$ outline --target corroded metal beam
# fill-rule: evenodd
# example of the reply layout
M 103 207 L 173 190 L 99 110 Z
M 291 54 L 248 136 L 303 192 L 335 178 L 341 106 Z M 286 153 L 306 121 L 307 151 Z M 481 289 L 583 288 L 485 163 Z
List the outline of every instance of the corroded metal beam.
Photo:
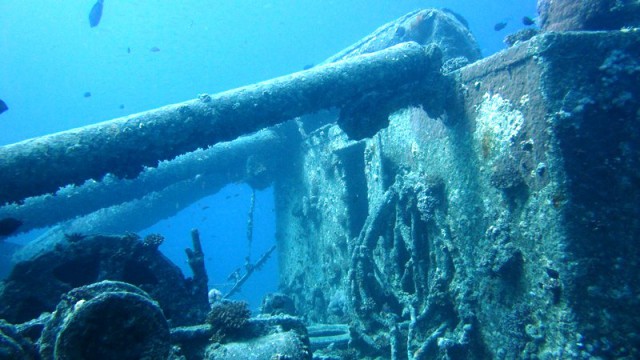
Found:
M 9 218 L 20 220 L 21 225 L 16 231 L 21 232 L 53 225 L 66 220 L 79 217 L 73 224 L 67 224 L 65 231 L 86 232 L 90 228 L 108 233 L 120 233 L 125 231 L 140 230 L 152 225 L 160 219 L 169 217 L 198 199 L 217 192 L 228 183 L 247 182 L 255 186 L 272 180 L 270 169 L 277 168 L 279 157 L 288 141 L 296 141 L 288 137 L 296 135 L 292 126 L 282 126 L 277 129 L 268 129 L 227 142 L 222 142 L 205 149 L 197 150 L 162 163 L 154 168 L 146 168 L 136 179 L 119 179 L 109 176 L 100 182 L 89 181 L 80 186 L 66 187 L 53 196 L 49 195 L 30 197 L 20 204 L 0 205 L 0 219 Z M 252 162 L 254 167 L 265 169 L 265 173 L 252 174 Z M 104 210 L 87 220 L 84 216 L 100 209 Z M 83 226 L 90 221 L 91 227 Z
M 202 95 L 196 99 L 109 121 L 0 147 L 0 204 L 22 201 L 26 198 L 53 192 L 68 184 L 80 184 L 90 179 L 99 180 L 107 174 L 128 178 L 136 177 L 145 167 L 156 167 L 159 161 L 171 159 L 181 154 L 235 138 L 298 116 L 325 108 L 340 107 L 366 94 L 383 89 L 388 92 L 420 81 L 433 74 L 432 58 L 439 56 L 415 43 L 404 43 L 381 51 L 322 66 L 214 95 Z

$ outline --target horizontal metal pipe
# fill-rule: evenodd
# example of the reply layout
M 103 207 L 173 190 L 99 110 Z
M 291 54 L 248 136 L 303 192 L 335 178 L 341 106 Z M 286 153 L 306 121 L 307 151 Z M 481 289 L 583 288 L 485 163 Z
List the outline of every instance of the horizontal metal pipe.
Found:
M 307 113 L 314 112 L 324 108 L 341 107 L 367 93 L 382 89 L 388 91 L 422 80 L 433 72 L 432 59 L 435 55 L 416 43 L 404 43 L 381 51 L 322 66 L 214 95 L 202 95 L 196 99 L 109 121 L 0 147 L 0 204 L 22 201 L 29 197 L 55 192 L 61 187 L 72 184 L 80 184 L 89 179 L 99 180 L 110 173 L 120 177 L 131 178 L 137 176 L 145 167 L 156 167 L 159 161 L 171 159 L 181 154 L 235 138 Z
M 268 129 L 227 142 L 218 143 L 206 149 L 194 151 L 167 162 L 161 162 L 157 168 L 146 168 L 136 179 L 115 179 L 110 177 L 100 182 L 86 182 L 80 186 L 65 189 L 58 192 L 57 196 L 44 195 L 28 198 L 21 204 L 11 204 L 0 207 L 0 219 L 11 218 L 19 220 L 21 224 L 15 233 L 24 232 L 56 224 L 69 219 L 81 217 L 107 207 L 99 216 L 91 217 L 91 227 L 82 227 L 90 221 L 76 221 L 66 225 L 64 231 L 73 232 L 103 231 L 109 233 L 120 233 L 128 231 L 138 231 L 154 224 L 160 219 L 167 218 L 201 198 L 214 193 L 229 183 L 252 182 L 250 166 L 252 160 L 264 168 L 266 174 L 258 174 L 271 180 L 282 156 L 286 142 L 294 140 L 289 136 L 296 136 L 294 126 L 287 127 L 286 131 L 282 131 L 283 126 L 277 130 Z M 144 197 L 150 193 L 154 193 L 147 201 Z

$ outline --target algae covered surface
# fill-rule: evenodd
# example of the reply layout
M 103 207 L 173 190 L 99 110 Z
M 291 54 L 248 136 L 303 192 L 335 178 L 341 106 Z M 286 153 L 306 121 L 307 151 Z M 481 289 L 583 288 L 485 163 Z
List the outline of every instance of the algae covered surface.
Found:
M 192 360 L 201 359 L 632 359 L 640 357 L 640 279 L 637 275 L 640 253 L 640 60 L 637 2 L 595 0 L 578 3 L 539 1 L 540 19 L 524 14 L 524 31 L 507 37 L 508 48 L 485 58 L 464 16 L 449 9 L 414 10 L 384 25 L 332 57 L 288 75 L 105 122 L 0 147 L 0 205 L 0 254 L 7 273 L 0 286 L 0 358 L 48 359 L 123 358 Z M 90 13 L 92 32 L 110 28 L 112 4 L 98 1 Z M 49 227 L 32 240 L 18 243 L 12 235 Z M 513 19 L 498 19 L 489 31 L 509 30 Z M 171 53 L 171 48 L 154 44 L 148 51 L 153 57 Z M 84 91 L 86 101 L 100 99 L 100 90 Z M 122 53 L 137 55 L 137 48 L 129 46 Z M 271 285 L 268 295 L 258 290 Z

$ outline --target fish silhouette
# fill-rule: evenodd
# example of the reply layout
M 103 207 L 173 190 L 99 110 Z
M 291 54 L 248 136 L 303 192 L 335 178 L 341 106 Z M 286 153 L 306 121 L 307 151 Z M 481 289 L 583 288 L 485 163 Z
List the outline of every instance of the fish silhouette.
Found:
M 98 25 L 101 19 L 102 14 L 103 10 L 103 4 L 104 0 L 97 0 L 95 4 L 93 6 L 89 14 L 89 22 L 91 27 L 94 27 Z
M 0 99 L 0 114 L 8 110 L 9 109 L 5 102 L 4 101 Z
M 507 22 L 505 21 L 501 21 L 503 22 L 499 22 L 494 25 L 494 30 L 496 31 L 500 31 L 504 29 L 507 25 Z

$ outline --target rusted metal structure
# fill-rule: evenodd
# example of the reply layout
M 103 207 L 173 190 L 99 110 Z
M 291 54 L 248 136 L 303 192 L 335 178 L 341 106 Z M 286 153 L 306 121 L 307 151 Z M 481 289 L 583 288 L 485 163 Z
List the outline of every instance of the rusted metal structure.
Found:
M 228 181 L 247 181 L 255 187 L 274 186 L 281 287 L 318 336 L 314 350 L 326 355 L 400 359 L 491 358 L 638 358 L 640 320 L 637 316 L 640 282 L 636 273 L 640 252 L 637 240 L 640 233 L 640 121 L 640 32 L 633 29 L 593 32 L 543 33 L 484 60 L 469 59 L 474 44 L 458 44 L 460 52 L 436 51 L 447 43 L 427 36 L 435 21 L 452 22 L 454 15 L 423 10 L 386 25 L 359 45 L 378 52 L 361 54 L 353 48 L 338 55 L 337 62 L 261 84 L 86 128 L 2 148 L 2 202 L 17 202 L 0 207 L 0 217 L 23 218 L 26 228 L 46 225 L 73 216 L 84 215 L 63 227 L 71 230 L 119 230 L 123 223 L 132 230 L 143 223 L 126 223 L 129 214 L 168 214 L 163 205 L 179 197 L 193 202 Z M 100 169 L 74 172 L 67 162 L 82 158 L 105 162 Z M 79 204 L 62 216 L 46 215 L 47 205 L 63 208 L 72 200 Z M 55 175 L 30 185 L 20 183 L 45 170 Z M 379 50 L 380 38 L 392 45 L 407 40 L 423 40 Z M 45 165 L 40 157 L 50 145 L 54 162 Z M 459 22 L 455 39 L 465 39 L 465 26 Z M 67 184 L 76 184 L 51 195 L 42 195 Z M 325 110 L 314 118 L 307 113 Z M 137 217 L 153 221 L 153 215 Z M 113 163 L 128 157 L 131 162 Z

